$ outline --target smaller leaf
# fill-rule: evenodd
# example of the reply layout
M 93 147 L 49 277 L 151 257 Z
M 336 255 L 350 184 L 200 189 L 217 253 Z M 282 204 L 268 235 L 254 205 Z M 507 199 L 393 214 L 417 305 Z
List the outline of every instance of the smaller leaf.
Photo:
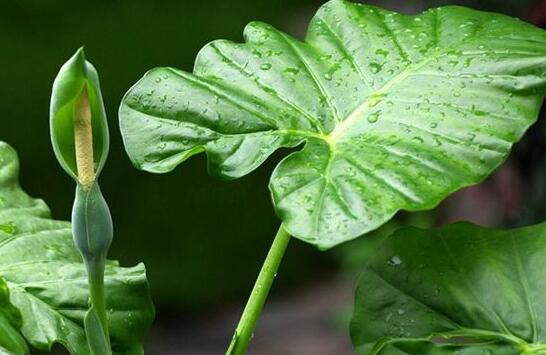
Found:
M 51 219 L 49 209 L 43 201 L 31 198 L 19 187 L 18 178 L 19 165 L 14 149 L 0 141 L 0 226 L 10 226 L 0 229 L 0 277 L 6 281 L 10 302 L 21 313 L 22 325 L 19 332 L 32 347 L 46 351 L 55 343 L 61 344 L 73 355 L 88 355 L 89 351 L 84 329 L 84 320 L 89 300 L 88 279 L 81 255 L 73 243 L 70 223 Z M 154 311 L 143 263 L 130 268 L 120 267 L 116 261 L 107 261 L 105 273 L 105 281 L 108 291 L 106 300 L 113 354 L 134 355 L 143 354 L 142 344 L 144 336 L 154 317 Z M 0 286 L 0 324 L 2 324 L 2 291 Z M 0 347 L 2 338 L 0 333 Z
M 80 48 L 61 68 L 54 82 L 53 87 L 50 108 L 50 126 L 52 142 L 55 154 L 60 164 L 67 173 L 77 181 L 78 173 L 76 154 L 77 144 L 75 137 L 75 121 L 78 111 L 86 110 L 90 117 L 91 130 L 92 134 L 93 158 L 92 162 L 95 176 L 99 175 L 107 157 L 109 146 L 109 135 L 105 112 L 97 72 L 93 65 L 85 59 L 83 48 Z
M 465 223 L 458 223 L 435 230 L 424 230 L 412 227 L 400 229 L 383 240 L 364 270 L 356 292 L 355 307 L 351 325 L 351 337 L 358 354 L 414 355 L 473 354 L 509 355 L 546 353 L 546 300 L 544 293 L 546 282 L 543 271 L 546 267 L 546 223 L 513 230 L 492 230 Z

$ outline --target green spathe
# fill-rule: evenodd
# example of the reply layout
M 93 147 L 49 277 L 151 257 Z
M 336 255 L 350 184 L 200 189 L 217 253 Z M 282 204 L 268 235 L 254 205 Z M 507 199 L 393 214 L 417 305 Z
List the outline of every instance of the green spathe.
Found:
M 3 338 L 9 335 L 21 350 L 26 347 L 19 341 L 23 337 L 32 347 L 46 351 L 56 343 L 63 345 L 72 355 L 85 355 L 90 353 L 84 329 L 84 318 L 89 304 L 88 277 L 81 255 L 73 243 L 70 223 L 51 219 L 49 209 L 43 201 L 29 197 L 18 185 L 19 166 L 15 151 L 5 143 L 0 143 L 0 329 L 11 329 L 9 333 L 2 330 L 0 334 L 0 349 L 7 344 Z M 126 355 L 143 354 L 143 338 L 155 315 L 143 264 L 130 268 L 120 267 L 116 261 L 107 261 L 105 267 L 109 323 L 113 353 Z M 9 289 L 9 302 L 18 310 L 14 313 L 4 301 Z M 9 315 L 11 328 L 5 328 L 5 314 Z M 29 353 L 24 351 L 19 352 L 12 348 L 13 353 L 22 354 Z
M 507 16 L 452 6 L 432 9 L 416 16 L 407 16 L 375 7 L 341 0 L 333 0 L 323 5 L 312 20 L 304 42 L 263 23 L 252 22 L 244 30 L 245 43 L 217 40 L 206 45 L 197 56 L 193 73 L 170 68 L 154 68 L 126 93 L 119 111 L 120 126 L 127 152 L 136 167 L 156 173 L 166 173 L 194 154 L 206 151 L 210 173 L 228 179 L 241 177 L 255 169 L 277 149 L 305 144 L 302 149 L 287 156 L 275 169 L 269 185 L 277 214 L 291 235 L 325 249 L 359 236 L 382 225 L 400 209 L 414 211 L 433 208 L 445 197 L 462 187 L 480 182 L 504 161 L 512 146 L 536 119 L 546 88 L 546 31 Z
M 77 100 L 85 88 L 87 93 L 92 117 L 93 147 L 95 162 L 95 175 L 99 175 L 105 163 L 109 148 L 109 135 L 105 112 L 101 94 L 97 71 L 90 62 L 86 61 L 83 48 L 80 48 L 61 68 L 54 82 L 53 87 L 50 108 L 50 126 L 52 143 L 56 157 L 63 168 L 70 176 L 77 180 L 77 172 L 74 137 L 74 113 Z
M 493 230 L 466 223 L 458 223 L 433 230 L 424 230 L 412 227 L 400 229 L 383 240 L 365 267 L 356 292 L 355 307 L 351 325 L 351 337 L 358 354 L 395 355 L 492 354 L 497 355 L 546 354 L 546 299 L 543 294 L 546 287 L 546 223 L 510 230 Z

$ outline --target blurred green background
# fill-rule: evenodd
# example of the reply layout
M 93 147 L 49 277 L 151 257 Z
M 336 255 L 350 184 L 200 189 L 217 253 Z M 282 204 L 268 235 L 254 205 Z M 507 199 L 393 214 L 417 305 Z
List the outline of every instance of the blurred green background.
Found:
M 101 179 L 101 186 L 113 212 L 116 234 L 110 257 L 120 260 L 123 266 L 145 261 L 158 314 L 158 324 L 180 320 L 189 324 L 229 305 L 240 305 L 246 298 L 279 223 L 272 210 L 267 184 L 270 172 L 287 151 L 281 151 L 250 176 L 231 182 L 222 182 L 207 176 L 204 155 L 191 159 L 171 174 L 153 175 L 134 170 L 125 154 L 117 124 L 117 109 L 122 96 L 146 71 L 155 66 L 171 66 L 191 71 L 195 55 L 205 43 L 220 38 L 242 41 L 242 28 L 251 20 L 262 20 L 302 38 L 311 15 L 324 2 L 313 0 L 210 0 L 206 1 L 158 0 L 111 0 L 81 1 L 5 0 L 0 3 L 0 115 L 1 119 L 0 140 L 8 141 L 19 153 L 22 167 L 21 184 L 31 195 L 42 198 L 49 204 L 55 218 L 68 220 L 73 198 L 73 182 L 60 170 L 50 147 L 48 124 L 48 107 L 52 82 L 59 68 L 80 46 L 85 45 L 87 56 L 99 71 L 112 139 L 110 157 Z M 507 189 L 517 195 L 507 208 L 482 223 L 498 225 L 535 222 L 546 217 L 545 199 L 546 162 L 544 152 L 545 124 L 539 124 L 520 146 L 508 166 L 511 178 L 506 181 L 492 179 L 482 197 L 494 210 L 499 208 L 492 197 Z M 273 290 L 273 296 L 315 285 L 345 267 L 350 270 L 363 261 L 357 241 L 323 254 L 304 243 L 294 240 L 289 247 Z M 459 4 L 503 12 L 522 17 L 540 25 L 546 23 L 546 5 L 543 1 L 503 0 L 473 1 L 401 1 L 368 1 L 388 8 L 411 12 L 442 4 Z M 445 213 L 424 216 L 425 225 L 460 218 L 453 210 L 465 205 L 463 194 L 446 202 Z M 520 188 L 517 192 L 512 188 L 515 180 Z

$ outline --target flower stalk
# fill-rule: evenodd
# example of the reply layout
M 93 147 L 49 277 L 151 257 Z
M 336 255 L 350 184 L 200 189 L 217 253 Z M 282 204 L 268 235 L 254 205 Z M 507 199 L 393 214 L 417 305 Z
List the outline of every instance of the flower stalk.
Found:
M 76 53 L 61 69 L 54 82 L 50 114 L 51 137 L 55 154 L 61 166 L 76 182 L 75 198 L 72 213 L 72 232 L 74 242 L 81 254 L 88 277 L 89 299 L 89 309 L 84 318 L 85 331 L 91 355 L 112 355 L 108 325 L 107 302 L 104 277 L 107 254 L 113 238 L 113 228 L 111 216 L 108 206 L 100 190 L 98 179 L 108 153 L 109 141 L 107 124 L 96 70 L 85 58 L 83 49 L 79 49 Z

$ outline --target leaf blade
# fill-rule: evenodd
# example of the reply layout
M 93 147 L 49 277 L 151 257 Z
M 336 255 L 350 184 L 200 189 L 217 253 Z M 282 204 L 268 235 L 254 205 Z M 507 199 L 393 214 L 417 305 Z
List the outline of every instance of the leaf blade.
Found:
M 444 352 L 477 353 L 487 351 L 497 354 L 515 354 L 544 348 L 545 336 L 542 330 L 546 321 L 545 306 L 541 293 L 544 282 L 540 269 L 546 264 L 543 254 L 546 223 L 512 230 L 492 230 L 465 223 L 457 223 L 434 230 L 423 230 L 416 228 L 402 228 L 387 238 L 376 251 L 366 267 L 358 286 L 355 302 L 355 310 L 351 324 L 351 336 L 358 353 L 390 354 L 391 348 L 403 349 L 409 354 L 434 354 Z M 526 258 L 517 258 L 518 253 Z
M 455 190 L 480 182 L 504 161 L 512 146 L 536 119 L 546 88 L 546 35 L 544 31 L 510 17 L 453 6 L 433 9 L 416 16 L 407 16 L 375 7 L 334 0 L 321 7 L 311 22 L 305 41 L 299 41 L 263 23 L 252 22 L 244 30 L 245 44 L 214 40 L 199 52 L 192 74 L 172 69 L 152 69 L 127 93 L 120 107 L 120 126 L 128 154 L 137 168 L 159 173 L 170 171 L 190 156 L 203 151 L 208 154 L 209 173 L 231 179 L 247 175 L 277 149 L 305 144 L 304 149 L 286 157 L 273 172 L 270 187 L 276 211 L 291 235 L 325 249 L 359 236 L 380 226 L 401 209 L 411 211 L 430 209 Z M 315 184 L 305 185 L 312 177 L 317 179 Z M 294 194 L 294 187 L 304 186 Z

